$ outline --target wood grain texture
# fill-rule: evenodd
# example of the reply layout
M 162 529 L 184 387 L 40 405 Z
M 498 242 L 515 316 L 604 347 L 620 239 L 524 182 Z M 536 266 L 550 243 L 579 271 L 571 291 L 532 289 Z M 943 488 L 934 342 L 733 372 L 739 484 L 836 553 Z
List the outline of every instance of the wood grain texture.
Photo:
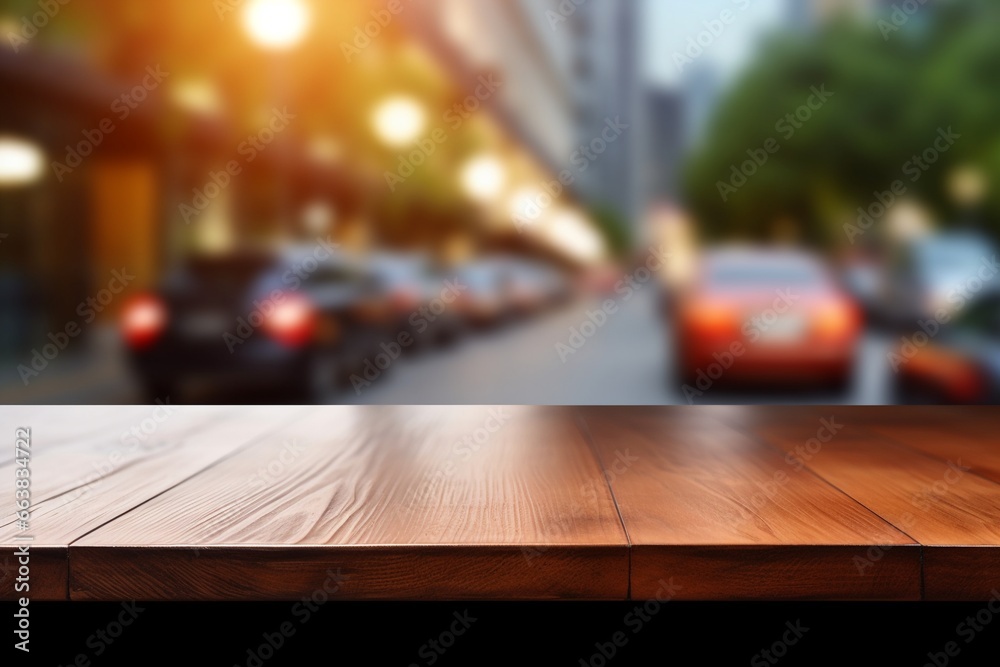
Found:
M 24 596 L 33 601 L 43 601 L 64 600 L 68 599 L 68 568 L 67 549 L 63 547 L 29 546 L 28 566 L 29 570 L 27 581 L 17 581 L 21 576 L 19 572 L 21 556 L 15 553 L 16 547 L 12 545 L 3 545 L 0 560 L 0 600 L 15 600 Z M 17 587 L 27 585 L 28 590 Z
M 17 426 L 31 426 L 46 444 L 45 452 L 51 452 L 74 446 L 81 441 L 105 437 L 131 427 L 136 417 L 141 411 L 137 405 L 124 408 L 118 406 L 0 406 L 0 428 L 13 439 L 13 431 Z M 12 463 L 14 456 L 14 447 L 0 449 L 0 466 Z
M 974 446 L 969 440 L 953 449 L 954 438 L 939 443 L 933 438 L 922 440 L 920 448 L 936 452 L 935 456 L 911 447 L 913 433 L 905 426 L 882 427 L 854 409 L 828 408 L 802 408 L 778 421 L 773 412 L 762 411 L 747 428 L 786 452 L 794 452 L 815 435 L 818 419 L 834 419 L 842 427 L 805 462 L 810 469 L 922 544 L 924 597 L 931 600 L 986 600 L 1000 584 L 1000 485 L 976 473 L 957 452 L 972 453 Z M 953 423 L 972 423 L 976 410 L 954 412 Z M 858 561 L 859 569 L 868 572 L 876 552 Z M 918 414 L 924 408 L 911 408 L 915 423 L 927 418 Z M 990 456 L 976 455 L 978 462 L 990 462 Z M 873 429 L 890 434 L 891 439 Z
M 626 599 L 661 597 L 668 581 L 673 599 L 988 599 L 1000 586 L 1000 413 L 979 407 L 760 407 L 730 406 L 605 408 L 515 407 L 181 407 L 131 446 L 127 434 L 150 419 L 153 407 L 33 407 L 0 409 L 0 426 L 32 426 L 32 598 L 218 600 L 296 599 Z M 13 598 L 14 557 L 0 554 L 0 597 Z M 0 462 L 0 496 L 13 497 L 13 447 Z M 13 555 L 14 519 L 10 505 L 0 521 L 0 550 Z
M 115 410 L 45 406 L 22 412 L 20 408 L 5 408 L 0 416 L 5 424 L 15 422 L 32 427 L 31 486 L 32 504 L 29 531 L 32 551 L 44 548 L 43 568 L 32 570 L 32 599 L 45 599 L 49 591 L 58 591 L 58 597 L 66 598 L 68 547 L 71 542 L 214 463 L 291 417 L 302 408 L 267 408 L 247 414 L 241 408 L 189 407 L 155 414 L 153 406 L 118 406 Z M 16 537 L 25 534 L 16 527 L 13 502 L 5 503 L 0 525 L 0 548 L 5 553 L 13 553 Z M 0 465 L 0 495 L 13 499 L 14 462 Z M 11 600 L 16 594 L 11 581 L 2 581 L 0 597 Z M 82 434 L 74 439 L 73 432 Z
M 31 481 L 32 502 L 37 506 L 57 498 L 63 503 L 69 503 L 99 487 L 105 477 L 128 469 L 141 461 L 167 461 L 173 466 L 177 445 L 187 438 L 215 426 L 224 427 L 226 421 L 240 419 L 239 409 L 194 406 L 173 413 L 159 412 L 152 406 L 118 406 L 112 411 L 102 408 L 59 407 L 46 406 L 34 408 L 35 417 L 20 417 L 19 421 L 32 426 Z M 13 459 L 0 466 L 0 489 L 13 478 Z M 4 412 L 17 414 L 21 409 L 3 408 Z M 13 515 L 0 519 L 0 525 L 6 525 Z M 0 415 L 0 423 L 13 420 Z
M 256 545 L 194 549 L 187 547 L 73 547 L 72 600 L 114 600 L 138 598 L 148 600 L 296 600 L 326 593 L 330 600 L 578 600 L 625 599 L 627 592 L 627 553 L 624 545 L 612 546 L 566 545 L 552 546 L 462 545 L 424 545 L 339 546 L 329 545 Z
M 610 483 L 632 545 L 632 597 L 655 597 L 663 579 L 681 586 L 675 599 L 919 599 L 919 551 L 913 540 L 810 472 L 789 464 L 781 454 L 718 421 L 710 408 L 638 408 L 591 408 L 581 411 L 603 465 L 615 473 Z M 891 547 L 892 556 L 876 562 L 872 577 L 859 577 L 849 554 L 879 545 Z M 611 460 L 635 459 L 615 470 Z
M 71 546 L 71 594 L 74 599 L 297 599 L 312 593 L 330 568 L 349 574 L 333 597 L 347 599 L 625 599 L 628 588 L 628 544 L 605 479 L 570 410 L 561 408 L 509 407 L 327 407 L 313 408 L 305 418 L 96 530 Z
M 951 460 L 990 480 L 1000 483 L 1000 408 L 993 406 L 969 406 L 962 408 L 960 413 L 949 412 L 948 420 L 937 420 L 929 423 L 915 419 L 908 423 L 888 424 L 875 421 L 865 425 L 868 429 L 889 439 L 944 461 Z M 932 406 L 920 408 L 921 413 L 940 413 L 942 408 Z

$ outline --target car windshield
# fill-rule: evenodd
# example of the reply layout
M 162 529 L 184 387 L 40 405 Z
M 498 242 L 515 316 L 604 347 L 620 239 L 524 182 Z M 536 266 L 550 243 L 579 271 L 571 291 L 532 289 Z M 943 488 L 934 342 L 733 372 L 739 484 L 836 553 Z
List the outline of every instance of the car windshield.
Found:
M 430 267 L 423 259 L 411 256 L 395 255 L 376 256 L 370 260 L 371 268 L 383 285 L 389 288 L 412 288 L 417 286 L 430 275 Z
M 365 276 L 363 272 L 348 266 L 338 266 L 336 265 L 328 266 L 323 265 L 315 273 L 315 282 L 330 283 L 361 283 L 365 281 Z
M 770 262 L 739 262 L 719 261 L 710 266 L 707 275 L 707 282 L 715 286 L 736 288 L 743 287 L 778 286 L 793 286 L 802 287 L 818 285 L 822 283 L 822 273 L 818 268 L 800 261 L 792 262 L 776 259 Z
M 191 281 L 201 289 L 211 290 L 217 293 L 226 293 L 230 294 L 244 290 L 274 264 L 274 259 L 267 256 L 242 255 L 238 256 L 194 258 L 185 264 L 184 272 Z
M 468 284 L 472 289 L 479 290 L 489 290 L 495 288 L 499 281 L 499 274 L 489 266 L 483 265 L 465 267 L 459 271 L 459 275 L 462 281 Z
M 985 244 L 972 239 L 956 239 L 946 240 L 940 239 L 922 245 L 918 252 L 928 276 L 935 285 L 947 286 L 965 280 L 976 268 L 982 258 L 989 250 Z

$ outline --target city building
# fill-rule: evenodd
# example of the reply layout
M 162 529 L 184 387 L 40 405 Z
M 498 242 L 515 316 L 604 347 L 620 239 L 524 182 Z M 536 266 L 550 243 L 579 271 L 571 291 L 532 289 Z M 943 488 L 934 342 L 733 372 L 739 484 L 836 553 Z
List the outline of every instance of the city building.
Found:
M 633 0 L 614 2 L 607 0 L 533 2 L 524 0 L 472 4 L 459 0 L 420 4 L 424 16 L 420 25 L 441 54 L 453 49 L 456 57 L 444 60 L 459 68 L 474 69 L 456 75 L 472 81 L 479 72 L 494 72 L 504 83 L 491 105 L 496 115 L 553 176 L 569 169 L 572 182 L 569 189 L 582 204 L 613 208 L 625 224 L 636 225 L 642 192 L 642 178 L 638 176 L 641 104 L 638 59 L 638 4 Z M 610 122 L 629 127 L 615 135 L 614 141 L 603 142 L 601 136 Z

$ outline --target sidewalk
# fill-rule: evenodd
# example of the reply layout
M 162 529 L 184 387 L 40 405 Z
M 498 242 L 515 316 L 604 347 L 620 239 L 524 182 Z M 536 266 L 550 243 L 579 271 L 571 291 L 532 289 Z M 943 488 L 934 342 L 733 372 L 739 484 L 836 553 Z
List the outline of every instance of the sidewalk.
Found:
M 26 386 L 17 370 L 18 364 L 26 364 L 26 355 L 8 361 L 0 389 L 0 404 L 111 404 L 134 403 L 138 401 L 139 393 L 129 372 L 118 332 L 114 327 L 107 326 L 94 331 L 84 349 L 73 355 L 58 356 L 50 361 L 48 367 L 37 376 L 30 378 Z

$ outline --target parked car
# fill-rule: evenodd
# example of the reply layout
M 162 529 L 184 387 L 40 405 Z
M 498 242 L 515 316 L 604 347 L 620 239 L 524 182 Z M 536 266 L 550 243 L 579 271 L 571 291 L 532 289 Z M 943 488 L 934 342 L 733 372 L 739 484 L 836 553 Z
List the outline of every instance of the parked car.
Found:
M 458 310 L 465 324 L 472 328 L 484 329 L 499 325 L 510 317 L 509 289 L 510 277 L 507 264 L 495 260 L 475 260 L 457 267 L 455 273 L 459 281 L 465 288 L 457 301 Z
M 565 301 L 570 295 L 570 288 L 567 278 L 553 267 L 531 260 L 511 259 L 508 268 L 508 297 L 509 308 L 515 316 L 524 317 L 534 315 Z
M 406 331 L 413 337 L 413 343 L 409 349 L 416 350 L 423 349 L 433 344 L 442 344 L 456 340 L 462 329 L 462 320 L 458 310 L 457 301 L 461 294 L 448 274 L 435 268 L 428 257 L 420 254 L 392 253 L 380 253 L 369 256 L 366 261 L 378 281 L 378 285 L 389 308 L 389 327 L 396 332 Z
M 993 255 L 997 251 L 988 238 L 974 232 L 955 232 L 917 238 L 900 246 L 891 257 L 882 293 L 881 308 L 891 323 L 906 330 L 911 329 L 919 319 L 931 316 L 940 308 L 950 308 L 949 297 L 957 287 L 965 282 L 984 259 Z
M 121 325 L 130 358 L 148 397 L 175 396 L 192 388 L 214 392 L 235 388 L 259 388 L 265 390 L 271 400 L 305 400 L 349 375 L 384 333 L 384 318 L 376 281 L 360 263 L 337 251 L 314 248 L 293 248 L 279 254 L 242 253 L 190 258 L 168 273 L 158 290 L 133 298 L 123 310 Z
M 705 390 L 705 386 L 734 385 L 788 384 L 845 387 L 852 377 L 861 329 L 860 314 L 851 299 L 839 288 L 825 264 L 817 257 L 802 251 L 740 248 L 711 251 L 704 256 L 692 283 L 678 294 L 668 308 L 668 326 L 674 324 L 676 364 L 681 382 Z
M 528 317 L 566 301 L 572 294 L 572 286 L 568 278 L 556 268 L 536 260 L 508 255 L 491 255 L 457 267 L 455 274 L 466 288 L 463 298 L 459 300 L 459 311 L 470 326 L 478 328 L 485 328 Z
M 937 404 L 1000 403 L 1000 290 L 995 288 L 967 303 L 944 323 L 930 318 L 908 335 L 902 337 L 888 357 L 893 367 L 897 402 Z

